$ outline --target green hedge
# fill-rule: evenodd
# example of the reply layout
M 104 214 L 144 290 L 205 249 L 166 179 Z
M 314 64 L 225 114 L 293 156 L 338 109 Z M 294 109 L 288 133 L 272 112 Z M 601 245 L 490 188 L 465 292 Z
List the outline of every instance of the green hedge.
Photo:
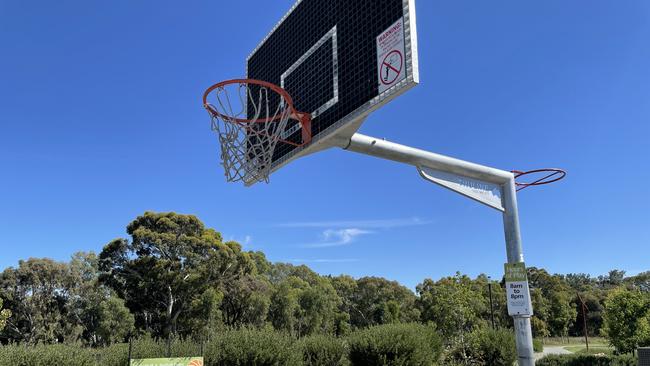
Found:
M 542 340 L 538 339 L 533 339 L 533 348 L 534 352 L 543 352 L 544 346 Z
M 446 349 L 444 356 L 444 365 L 479 365 L 502 366 L 512 366 L 517 359 L 517 354 L 515 340 L 512 331 L 503 329 L 499 330 L 495 330 L 488 328 L 481 328 L 464 335 L 464 341 L 458 340 Z
M 536 366 L 637 366 L 638 362 L 637 358 L 631 355 L 611 356 L 581 355 L 549 355 L 537 361 Z
M 204 357 L 206 366 L 258 366 L 301 365 L 301 355 L 295 344 L 294 340 L 289 336 L 279 332 L 271 330 L 242 329 L 229 331 L 220 334 L 206 346 Z
M 515 340 L 514 336 L 511 331 L 507 330 L 479 329 L 471 333 L 468 337 L 468 346 L 467 353 L 471 359 L 481 365 L 500 366 L 511 366 L 517 359 L 517 354 Z
M 96 350 L 96 359 L 98 365 L 107 366 L 123 366 L 128 365 L 128 344 L 114 344 L 114 345 Z M 162 355 L 157 357 L 164 357 L 166 354 L 160 354 Z
M 96 366 L 96 359 L 92 349 L 83 348 L 79 346 L 57 345 L 40 345 L 34 346 L 12 345 L 0 346 L 0 366 L 48 366 L 55 365 L 78 366 Z
M 349 365 L 347 344 L 340 339 L 334 337 L 323 335 L 315 335 L 303 339 L 298 342 L 298 346 L 302 353 L 303 365 L 308 366 L 345 366 Z
M 432 366 L 439 360 L 442 349 L 442 342 L 433 328 L 418 324 L 395 324 L 374 327 L 354 332 L 347 338 L 338 338 L 324 335 L 307 337 L 297 341 L 286 334 L 268 329 L 245 329 L 224 331 L 216 335 L 204 345 L 203 354 L 206 366 L 348 366 L 352 365 L 393 366 Z M 55 365 L 78 366 L 125 366 L 128 362 L 128 344 L 118 344 L 108 347 L 95 349 L 72 345 L 46 345 L 30 346 L 16 345 L 0 346 L 0 366 L 46 366 Z M 154 358 L 167 356 L 167 342 L 146 338 L 133 341 L 132 358 Z M 201 343 L 190 341 L 177 340 L 170 343 L 170 357 L 201 356 Z
M 205 366 L 242 365 L 253 366 L 302 365 L 300 350 L 296 346 L 293 339 L 281 333 L 268 330 L 262 330 L 243 329 L 223 332 L 215 337 L 210 343 L 205 345 L 204 352 Z M 128 344 L 118 344 L 99 349 L 86 348 L 79 346 L 55 345 L 46 345 L 30 346 L 16 345 L 0 346 L 0 366 L 48 366 L 55 365 L 78 366 L 124 366 L 128 364 Z M 132 358 L 155 358 L 167 356 L 167 342 L 146 338 L 133 341 Z M 170 357 L 177 357 L 199 356 L 201 352 L 201 345 L 197 342 L 177 340 L 170 343 Z
M 132 358 L 136 359 L 143 358 L 158 358 L 167 356 L 167 341 L 157 341 L 146 337 L 136 340 L 132 342 Z M 128 344 L 116 344 L 108 347 L 95 350 L 95 357 L 99 365 L 106 366 L 123 366 L 128 364 Z M 169 353 L 172 357 L 190 357 L 200 355 L 200 343 L 187 340 L 175 340 L 170 342 Z
M 416 366 L 424 365 L 429 366 L 437 363 L 442 352 L 442 343 L 440 338 L 433 328 L 419 324 L 392 324 L 378 326 L 354 332 L 348 338 L 350 350 L 350 360 L 353 366 Z

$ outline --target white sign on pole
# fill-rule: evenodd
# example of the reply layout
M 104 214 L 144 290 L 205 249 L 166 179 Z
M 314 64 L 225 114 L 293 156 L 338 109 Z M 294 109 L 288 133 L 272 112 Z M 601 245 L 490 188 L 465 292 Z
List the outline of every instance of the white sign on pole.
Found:
M 515 315 L 523 315 L 530 316 L 533 312 L 526 272 L 525 264 L 523 262 L 519 263 L 505 263 L 505 277 L 507 301 L 508 314 L 512 316 Z
M 377 44 L 378 85 L 380 94 L 389 89 L 401 81 L 406 77 L 405 39 L 403 18 L 400 19 L 379 35 L 376 40 Z

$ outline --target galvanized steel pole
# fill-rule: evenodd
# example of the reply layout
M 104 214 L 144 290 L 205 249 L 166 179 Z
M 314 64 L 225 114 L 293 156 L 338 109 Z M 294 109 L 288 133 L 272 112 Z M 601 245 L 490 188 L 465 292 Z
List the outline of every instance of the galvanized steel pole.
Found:
M 494 330 L 496 329 L 495 325 L 494 314 L 493 302 L 492 291 L 492 283 L 491 278 L 492 277 L 488 276 L 488 281 L 489 297 L 490 307 L 491 321 L 492 329 Z
M 338 140 L 338 146 L 347 150 L 408 164 L 418 167 L 425 166 L 434 169 L 491 183 L 497 184 L 501 186 L 502 199 L 504 208 L 503 217 L 507 257 L 508 263 L 516 263 L 523 262 L 523 258 L 517 205 L 515 179 L 512 173 L 498 169 L 488 167 L 406 146 L 356 133 L 348 140 Z M 518 362 L 520 366 L 534 366 L 532 336 L 530 316 L 513 316 L 518 356 Z M 531 294 L 527 294 L 529 299 Z
M 504 234 L 505 232 L 507 258 L 508 263 L 515 263 L 524 262 L 521 239 L 519 222 L 515 182 L 514 175 L 509 181 L 502 186 L 503 199 L 505 210 L 503 214 Z M 534 366 L 533 340 L 531 327 L 530 316 L 513 315 L 515 335 L 519 362 L 519 366 Z M 530 298 L 529 292 L 526 297 Z

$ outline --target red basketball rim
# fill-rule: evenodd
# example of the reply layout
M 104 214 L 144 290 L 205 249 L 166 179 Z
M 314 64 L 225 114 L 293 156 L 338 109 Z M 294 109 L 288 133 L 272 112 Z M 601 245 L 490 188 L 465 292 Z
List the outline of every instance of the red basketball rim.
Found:
M 558 181 L 562 179 L 566 176 L 566 171 L 556 168 L 545 168 L 543 169 L 539 169 L 527 171 L 523 171 L 513 170 L 512 172 L 515 178 L 516 179 L 533 174 L 545 173 L 545 175 L 538 179 L 531 182 L 515 182 L 516 186 L 518 187 L 517 192 L 528 187 L 549 184 Z
M 258 85 L 269 89 L 282 96 L 282 97 L 286 102 L 291 113 L 290 117 L 304 124 L 306 120 L 310 119 L 309 113 L 300 112 L 295 109 L 292 98 L 288 92 L 279 86 L 262 80 L 252 79 L 231 79 L 214 84 L 205 91 L 203 97 L 203 105 L 209 112 L 229 121 L 244 124 L 251 123 L 262 123 L 271 122 L 279 119 L 279 115 L 272 118 L 246 119 L 237 118 L 219 113 L 207 101 L 209 94 L 216 89 L 223 88 L 228 85 L 237 84 L 241 85 L 248 84 Z

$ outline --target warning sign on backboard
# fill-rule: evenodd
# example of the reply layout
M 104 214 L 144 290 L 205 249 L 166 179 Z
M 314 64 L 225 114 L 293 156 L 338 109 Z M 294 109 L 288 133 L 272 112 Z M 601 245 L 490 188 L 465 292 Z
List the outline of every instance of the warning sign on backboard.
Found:
M 405 40 L 403 18 L 400 19 L 379 35 L 377 38 L 378 85 L 380 94 L 395 85 L 406 77 L 405 52 Z

